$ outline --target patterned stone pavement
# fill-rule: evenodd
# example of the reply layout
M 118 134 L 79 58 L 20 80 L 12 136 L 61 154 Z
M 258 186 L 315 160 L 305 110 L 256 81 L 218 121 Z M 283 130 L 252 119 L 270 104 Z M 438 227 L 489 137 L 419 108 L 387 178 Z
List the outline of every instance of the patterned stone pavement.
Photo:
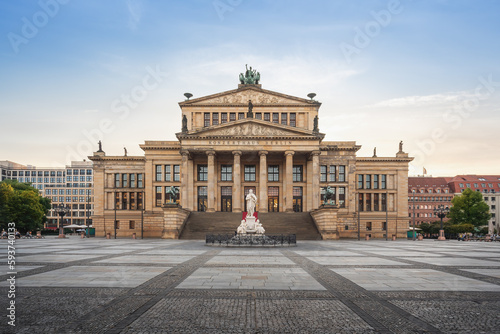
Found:
M 500 333 L 500 243 L 444 241 L 387 241 L 383 240 L 357 241 L 322 241 L 300 242 L 294 248 L 229 248 L 207 247 L 199 241 L 157 240 L 115 240 L 70 238 L 66 240 L 49 238 L 40 240 L 16 240 L 16 328 L 7 325 L 8 290 L 7 240 L 0 240 L 0 296 L 0 333 L 290 333 Z

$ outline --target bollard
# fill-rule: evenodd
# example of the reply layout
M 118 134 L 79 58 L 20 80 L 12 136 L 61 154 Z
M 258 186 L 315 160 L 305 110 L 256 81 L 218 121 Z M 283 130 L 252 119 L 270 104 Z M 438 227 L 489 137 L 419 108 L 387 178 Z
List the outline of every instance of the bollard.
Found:
M 370 240 L 370 236 L 368 235 L 366 235 L 365 238 L 365 240 L 368 240 L 366 241 Z
M 392 237 L 392 241 L 396 241 L 396 235 L 393 234 Z
M 106 239 L 111 239 L 111 234 L 109 233 L 106 234 Z
M 136 239 L 136 233 L 133 233 L 132 238 L 135 239 Z

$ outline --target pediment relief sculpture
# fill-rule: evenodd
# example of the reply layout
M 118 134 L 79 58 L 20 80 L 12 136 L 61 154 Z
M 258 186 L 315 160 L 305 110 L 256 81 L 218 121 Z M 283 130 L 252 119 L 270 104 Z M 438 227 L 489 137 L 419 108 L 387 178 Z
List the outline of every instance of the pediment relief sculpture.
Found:
M 297 136 L 298 134 L 293 132 L 271 127 L 265 126 L 260 125 L 252 123 L 249 123 L 236 126 L 227 127 L 205 132 L 199 134 L 202 136 Z

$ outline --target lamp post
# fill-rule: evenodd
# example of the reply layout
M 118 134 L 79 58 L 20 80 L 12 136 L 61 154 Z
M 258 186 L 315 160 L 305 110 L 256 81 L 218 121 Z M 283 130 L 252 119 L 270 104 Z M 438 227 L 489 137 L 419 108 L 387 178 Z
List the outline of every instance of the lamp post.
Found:
M 144 229 L 143 230 L 144 224 L 144 198 L 145 194 L 143 190 L 142 192 L 141 201 L 141 239 L 143 239 L 143 235 Z
M 55 206 L 54 211 L 60 216 L 59 227 L 59 238 L 64 238 L 63 223 L 63 217 L 69 213 L 70 211 L 69 207 L 65 206 L 64 203 L 62 203 L 60 204 Z
M 412 230 L 413 234 L 413 241 L 417 240 L 416 239 L 415 232 L 416 234 L 415 225 L 415 189 L 412 190 L 413 198 L 413 232 Z
M 117 230 L 116 232 L 117 224 L 117 202 L 116 198 L 117 193 L 115 188 L 114 197 L 114 215 L 114 239 L 116 239 L 116 238 Z
M 446 240 L 445 236 L 444 235 L 443 223 L 443 219 L 449 212 L 450 211 L 448 207 L 446 207 L 443 205 L 439 205 L 434 209 L 434 213 L 440 218 L 440 228 L 438 240 Z

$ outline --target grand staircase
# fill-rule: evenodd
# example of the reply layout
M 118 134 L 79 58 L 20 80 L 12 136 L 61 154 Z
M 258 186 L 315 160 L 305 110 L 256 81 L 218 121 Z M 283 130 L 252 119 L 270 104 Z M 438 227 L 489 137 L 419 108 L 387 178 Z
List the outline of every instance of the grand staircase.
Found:
M 205 239 L 205 234 L 234 234 L 241 221 L 242 217 L 242 213 L 218 212 L 211 213 L 203 212 L 191 212 L 191 213 L 181 234 L 179 239 Z M 321 240 L 321 236 L 318 231 L 309 213 L 259 213 L 258 217 L 266 231 L 266 234 L 296 234 L 297 240 Z

